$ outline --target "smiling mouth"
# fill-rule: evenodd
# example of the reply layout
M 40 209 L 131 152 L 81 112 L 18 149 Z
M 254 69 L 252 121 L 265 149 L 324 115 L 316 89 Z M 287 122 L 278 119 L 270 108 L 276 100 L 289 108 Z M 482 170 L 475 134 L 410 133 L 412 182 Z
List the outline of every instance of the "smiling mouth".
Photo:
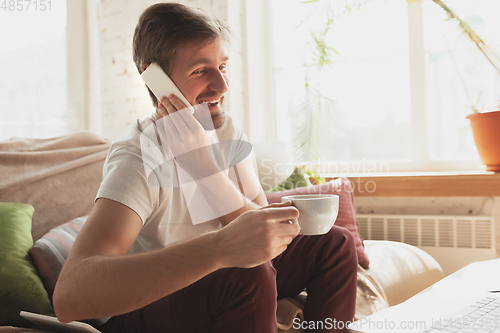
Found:
M 202 100 L 198 102 L 198 104 L 207 103 L 209 107 L 212 106 L 214 106 L 218 104 L 223 98 L 223 96 L 218 97 L 220 98 L 209 100 Z

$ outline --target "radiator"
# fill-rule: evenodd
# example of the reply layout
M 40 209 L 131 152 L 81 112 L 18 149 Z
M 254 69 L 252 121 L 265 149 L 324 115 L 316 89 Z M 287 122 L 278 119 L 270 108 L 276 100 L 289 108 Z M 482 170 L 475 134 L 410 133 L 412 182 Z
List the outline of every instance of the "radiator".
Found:
M 428 253 L 438 261 L 446 276 L 473 262 L 496 258 L 496 243 L 494 218 L 487 216 L 455 216 L 399 215 L 358 214 L 357 216 L 362 237 L 367 240 L 385 240 L 401 242 L 416 246 Z

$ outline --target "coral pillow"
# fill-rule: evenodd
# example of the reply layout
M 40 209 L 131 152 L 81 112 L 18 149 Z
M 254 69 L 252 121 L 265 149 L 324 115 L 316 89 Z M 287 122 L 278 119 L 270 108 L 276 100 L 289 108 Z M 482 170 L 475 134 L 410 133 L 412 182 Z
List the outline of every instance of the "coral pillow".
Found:
M 369 260 L 364 250 L 363 240 L 359 232 L 359 227 L 355 212 L 353 192 L 350 181 L 346 178 L 339 178 L 337 179 L 323 184 L 306 187 L 297 188 L 290 190 L 277 192 L 267 193 L 266 196 L 269 203 L 277 203 L 281 202 L 281 198 L 288 195 L 311 194 L 332 194 L 339 195 L 339 212 L 335 224 L 351 231 L 355 241 L 358 259 L 358 263 L 365 269 L 369 267 Z
M 30 251 L 31 256 L 45 288 L 51 300 L 53 294 L 56 282 L 59 275 L 72 247 L 78 233 L 89 216 L 85 216 L 74 219 L 51 230 L 41 238 L 35 242 L 33 247 Z

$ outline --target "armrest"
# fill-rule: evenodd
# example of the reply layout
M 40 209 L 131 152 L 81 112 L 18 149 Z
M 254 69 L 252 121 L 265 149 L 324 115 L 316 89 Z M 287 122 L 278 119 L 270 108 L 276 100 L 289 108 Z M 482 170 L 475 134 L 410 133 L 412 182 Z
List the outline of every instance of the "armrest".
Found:
M 443 270 L 437 261 L 424 251 L 414 246 L 400 242 L 365 240 L 364 243 L 366 252 L 370 260 L 370 265 L 367 271 L 380 285 L 383 289 L 386 295 L 389 305 L 393 306 L 402 302 L 435 283 L 444 277 Z

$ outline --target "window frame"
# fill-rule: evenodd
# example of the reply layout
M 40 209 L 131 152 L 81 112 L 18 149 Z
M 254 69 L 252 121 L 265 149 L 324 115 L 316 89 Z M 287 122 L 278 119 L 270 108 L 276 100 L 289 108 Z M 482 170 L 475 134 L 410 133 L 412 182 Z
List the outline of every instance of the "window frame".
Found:
M 361 161 L 357 160 L 319 162 L 319 173 L 324 176 L 330 176 L 341 174 L 404 172 L 461 171 L 483 171 L 484 167 L 479 158 L 471 160 L 443 160 L 435 161 L 430 159 L 426 102 L 425 62 L 423 4 L 417 1 L 407 3 L 409 43 L 410 94 L 411 116 L 411 146 L 410 159 L 402 161 L 377 160 Z M 277 139 L 275 126 L 279 123 L 273 110 L 275 103 L 273 88 L 273 79 L 274 67 L 272 63 L 271 33 L 261 31 L 266 27 L 272 29 L 271 18 L 271 7 L 269 2 L 264 0 L 258 0 L 246 3 L 246 17 L 247 27 L 246 32 L 247 50 L 252 50 L 247 56 L 248 117 L 250 121 L 248 128 L 250 142 L 257 142 Z M 252 19 L 257 9 L 261 10 L 262 16 L 268 20 L 257 30 Z M 264 101 L 271 107 L 265 107 L 265 112 L 261 111 L 263 102 L 254 104 L 250 101 Z M 259 57 L 255 57 L 255 50 L 259 50 Z M 269 130 L 269 123 L 273 123 L 273 128 Z
M 92 129 L 89 123 L 88 106 L 89 91 L 88 80 L 89 71 L 88 60 L 88 56 L 87 9 L 89 5 L 85 0 L 76 0 L 66 1 L 66 59 L 67 81 L 66 91 L 67 95 L 67 102 L 66 107 L 71 115 L 66 123 L 68 134 L 76 131 Z M 39 126 L 50 126 L 52 119 L 44 119 L 43 114 L 34 114 L 35 109 L 31 108 L 27 113 L 28 120 L 17 120 L 9 119 L 0 121 L 4 125 L 24 125 L 28 123 L 32 128 Z M 1 138 L 8 140 L 9 138 Z
M 247 94 L 245 111 L 249 114 L 245 118 L 245 129 L 248 139 L 252 142 L 270 141 L 276 138 L 275 125 L 276 127 L 275 114 L 273 111 L 274 102 L 274 95 L 272 73 L 272 64 L 271 35 L 269 32 L 272 28 L 271 19 L 270 2 L 267 0 L 253 0 L 251 1 L 245 1 L 244 39 L 245 43 L 244 53 L 245 61 L 245 67 L 246 92 Z M 257 17 L 261 17 L 259 21 L 254 20 Z
M 67 68 L 68 78 L 67 83 L 68 105 L 68 110 L 74 109 L 76 111 L 71 114 L 78 115 L 74 118 L 78 123 L 73 126 L 79 130 L 89 130 L 90 128 L 88 109 L 89 91 L 88 79 L 89 75 L 89 62 L 88 51 L 89 49 L 87 29 L 87 5 L 85 0 L 66 0 L 67 16 Z

